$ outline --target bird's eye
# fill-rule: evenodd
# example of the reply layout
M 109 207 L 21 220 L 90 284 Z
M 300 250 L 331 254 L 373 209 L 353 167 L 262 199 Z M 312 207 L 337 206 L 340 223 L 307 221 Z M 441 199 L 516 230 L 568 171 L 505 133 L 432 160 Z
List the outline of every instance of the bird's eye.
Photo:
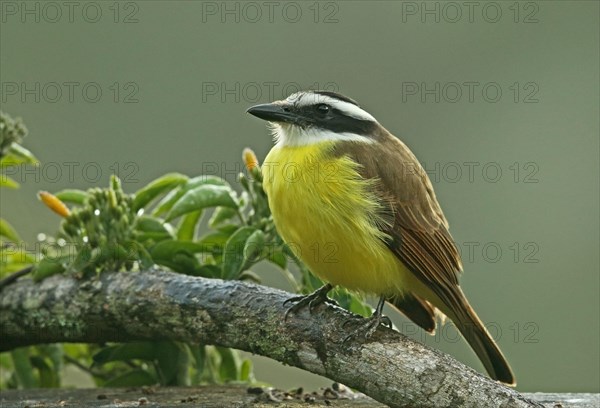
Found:
M 324 104 L 320 104 L 316 106 L 316 110 L 320 113 L 322 114 L 326 114 L 329 112 L 330 108 L 328 105 Z

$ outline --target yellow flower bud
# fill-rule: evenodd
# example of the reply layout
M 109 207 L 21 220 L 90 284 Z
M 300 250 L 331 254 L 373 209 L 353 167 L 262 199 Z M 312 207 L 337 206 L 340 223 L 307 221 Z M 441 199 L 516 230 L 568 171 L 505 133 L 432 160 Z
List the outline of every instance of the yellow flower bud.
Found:
M 243 160 L 247 169 L 250 172 L 259 165 L 258 160 L 254 152 L 249 148 L 245 148 L 243 151 Z
M 63 217 L 66 217 L 70 215 L 70 211 L 66 205 L 62 201 L 52 194 L 43 190 L 38 193 L 38 197 L 46 206 L 59 215 Z

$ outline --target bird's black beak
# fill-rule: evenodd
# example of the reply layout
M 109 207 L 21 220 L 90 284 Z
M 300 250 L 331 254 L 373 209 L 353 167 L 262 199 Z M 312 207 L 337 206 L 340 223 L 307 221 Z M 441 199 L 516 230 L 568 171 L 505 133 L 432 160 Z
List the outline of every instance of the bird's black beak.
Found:
M 289 108 L 284 105 L 280 104 L 260 104 L 249 108 L 246 112 L 261 119 L 266 120 L 271 122 L 275 122 L 296 123 L 298 119 L 297 115 L 290 112 Z

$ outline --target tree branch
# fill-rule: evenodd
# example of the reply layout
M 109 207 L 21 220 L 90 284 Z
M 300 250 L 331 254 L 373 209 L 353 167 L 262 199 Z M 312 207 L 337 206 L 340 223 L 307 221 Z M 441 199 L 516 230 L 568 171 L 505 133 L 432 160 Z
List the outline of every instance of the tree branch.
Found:
M 366 342 L 349 346 L 340 344 L 345 332 L 341 326 L 352 315 L 342 309 L 328 305 L 319 305 L 311 316 L 306 310 L 290 316 L 285 323 L 283 319 L 286 308 L 283 303 L 291 294 L 276 289 L 242 282 L 207 279 L 154 270 L 143 272 L 103 273 L 98 278 L 80 280 L 67 276 L 54 276 L 37 283 L 27 279 L 21 279 L 0 290 L 0 351 L 27 345 L 60 342 L 120 342 L 167 339 L 193 343 L 213 344 L 252 352 L 326 377 L 354 388 L 391 407 L 529 407 L 541 405 L 527 399 L 515 391 L 479 374 L 449 356 L 413 341 L 399 333 L 382 327 Z

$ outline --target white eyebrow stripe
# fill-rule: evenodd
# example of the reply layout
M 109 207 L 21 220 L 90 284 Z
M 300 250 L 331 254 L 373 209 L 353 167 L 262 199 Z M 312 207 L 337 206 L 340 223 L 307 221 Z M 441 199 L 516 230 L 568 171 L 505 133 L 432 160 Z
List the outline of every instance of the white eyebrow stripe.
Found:
M 323 103 L 329 105 L 345 114 L 346 115 L 361 120 L 377 122 L 375 118 L 367 112 L 354 104 L 339 100 L 325 95 L 314 93 L 307 93 L 309 92 L 300 95 L 296 94 L 292 95 L 288 98 L 288 102 L 296 102 L 297 106 L 301 107 Z

